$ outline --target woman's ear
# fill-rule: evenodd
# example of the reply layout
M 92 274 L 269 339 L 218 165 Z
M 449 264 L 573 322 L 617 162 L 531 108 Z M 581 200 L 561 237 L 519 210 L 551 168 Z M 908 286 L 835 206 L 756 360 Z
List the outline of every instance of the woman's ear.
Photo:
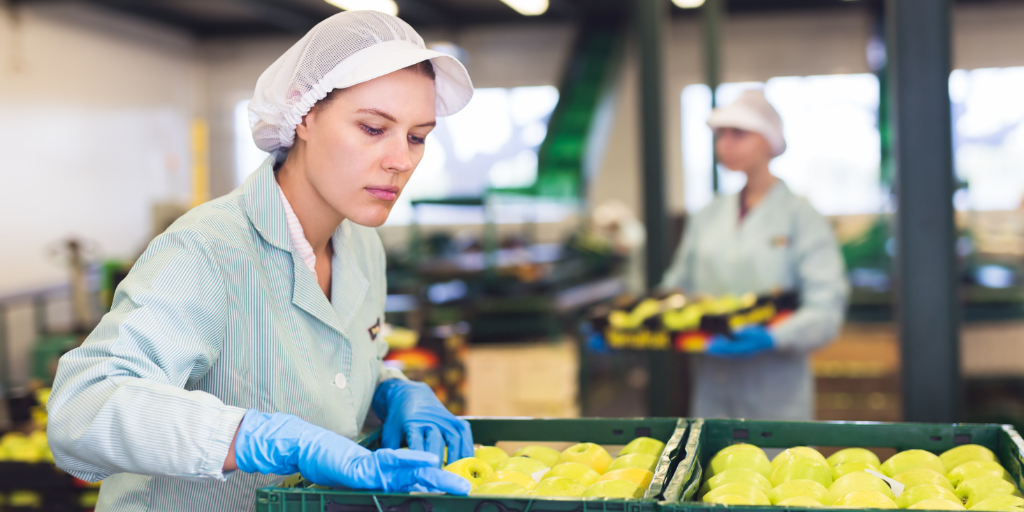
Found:
M 310 125 L 316 121 L 316 108 L 314 107 L 303 117 L 301 122 L 296 127 L 296 137 L 307 142 L 309 134 Z

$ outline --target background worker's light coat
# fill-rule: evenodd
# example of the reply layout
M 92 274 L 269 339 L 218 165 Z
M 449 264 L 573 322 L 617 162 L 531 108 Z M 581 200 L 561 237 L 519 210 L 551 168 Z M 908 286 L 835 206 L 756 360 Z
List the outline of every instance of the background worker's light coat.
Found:
M 806 200 L 797 196 L 780 180 L 741 223 L 738 194 L 719 197 L 689 221 L 684 238 L 661 284 L 662 289 L 680 288 L 688 294 L 720 296 L 725 294 L 766 293 L 776 290 L 798 290 L 802 306 L 789 320 L 771 330 L 777 350 L 745 359 L 720 359 L 708 356 L 694 356 L 694 417 L 730 417 L 756 419 L 811 419 L 813 414 L 813 378 L 808 363 L 808 353 L 834 339 L 842 324 L 848 293 L 842 258 L 832 231 L 827 222 Z
M 324 295 L 313 274 L 293 249 L 270 159 L 240 189 L 192 210 L 154 240 L 116 291 L 113 307 L 82 346 L 61 357 L 49 405 L 49 438 L 58 466 L 89 482 L 103 479 L 98 510 L 135 511 L 238 511 L 255 509 L 255 488 L 278 483 L 283 477 L 220 471 L 245 409 L 288 413 L 351 438 L 359 433 L 378 382 L 402 375 L 382 368 L 388 345 L 373 327 L 383 320 L 385 293 L 385 255 L 376 231 L 344 221 L 333 236 L 331 301 Z

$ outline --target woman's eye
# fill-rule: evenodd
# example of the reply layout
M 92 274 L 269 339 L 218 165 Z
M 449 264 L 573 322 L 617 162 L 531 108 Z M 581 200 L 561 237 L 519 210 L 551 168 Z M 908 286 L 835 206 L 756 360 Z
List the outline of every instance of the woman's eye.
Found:
M 410 135 L 409 137 L 410 141 L 414 144 L 421 145 L 425 143 L 425 138 L 423 138 L 415 136 Z
M 360 125 L 363 131 L 372 136 L 378 136 L 383 134 L 385 130 L 375 128 L 365 125 Z

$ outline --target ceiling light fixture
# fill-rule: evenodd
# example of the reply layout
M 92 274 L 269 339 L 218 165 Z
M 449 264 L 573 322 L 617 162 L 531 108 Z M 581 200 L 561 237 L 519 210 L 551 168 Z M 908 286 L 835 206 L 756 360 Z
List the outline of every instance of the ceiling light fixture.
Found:
M 701 6 L 705 3 L 705 0 L 672 0 L 673 4 L 680 8 L 687 9 L 697 8 Z
M 325 0 L 326 2 L 343 10 L 347 10 L 351 11 L 358 10 L 370 10 L 377 11 L 396 16 L 398 13 L 398 6 L 394 0 Z
M 548 10 L 549 4 L 549 0 L 502 0 L 502 2 L 506 4 L 520 14 L 528 16 L 534 16 L 543 14 Z

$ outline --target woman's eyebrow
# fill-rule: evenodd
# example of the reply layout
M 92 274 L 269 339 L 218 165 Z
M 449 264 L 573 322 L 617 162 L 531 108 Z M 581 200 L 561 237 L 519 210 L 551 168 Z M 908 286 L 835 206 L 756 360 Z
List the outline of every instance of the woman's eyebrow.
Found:
M 392 122 L 397 122 L 397 119 L 392 115 L 384 111 L 374 108 L 365 108 L 357 111 L 357 113 L 361 113 L 375 115 L 383 118 L 388 120 Z M 436 121 L 432 121 L 430 122 L 421 124 L 416 127 L 436 126 Z

